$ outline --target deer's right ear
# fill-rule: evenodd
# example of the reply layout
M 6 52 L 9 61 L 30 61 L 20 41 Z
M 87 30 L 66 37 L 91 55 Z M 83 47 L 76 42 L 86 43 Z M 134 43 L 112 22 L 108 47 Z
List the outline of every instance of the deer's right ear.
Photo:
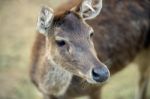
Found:
M 82 1 L 75 9 L 75 11 L 79 13 L 81 17 L 83 17 L 84 20 L 89 20 L 94 18 L 99 15 L 100 12 L 102 7 L 102 0 L 82 0 Z
M 45 7 L 42 7 L 40 14 L 38 18 L 37 26 L 37 30 L 38 32 L 43 34 L 46 35 L 48 34 L 48 31 L 52 24 L 54 16 L 54 14 L 53 10 L 49 8 L 44 6 Z

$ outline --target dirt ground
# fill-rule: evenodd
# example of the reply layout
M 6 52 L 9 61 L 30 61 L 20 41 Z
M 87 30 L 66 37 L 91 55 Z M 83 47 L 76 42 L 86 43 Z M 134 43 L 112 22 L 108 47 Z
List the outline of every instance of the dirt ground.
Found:
M 36 31 L 36 22 L 39 11 L 42 5 L 46 5 L 55 7 L 60 3 L 64 1 L 64 0 L 52 0 L 0 0 L 0 99 L 41 99 L 41 95 L 32 84 L 29 79 L 29 74 L 28 76 L 29 68 L 30 52 L 32 44 L 33 43 Z M 133 99 L 137 88 L 138 74 L 136 66 L 133 64 L 127 68 L 123 71 L 112 77 L 108 83 L 104 88 L 102 94 L 103 99 Z

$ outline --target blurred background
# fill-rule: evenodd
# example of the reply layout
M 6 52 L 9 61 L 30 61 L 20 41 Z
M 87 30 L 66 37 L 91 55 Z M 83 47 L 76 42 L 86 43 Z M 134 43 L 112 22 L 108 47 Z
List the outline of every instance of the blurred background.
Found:
M 36 22 L 40 9 L 42 5 L 47 5 L 54 8 L 58 6 L 61 3 L 65 1 L 66 0 L 0 0 L 0 99 L 42 99 L 41 95 L 30 81 L 29 76 L 29 69 L 30 53 L 31 47 L 35 38 L 36 30 Z M 112 77 L 111 78 L 109 82 L 104 86 L 102 94 L 103 99 L 134 99 L 134 96 L 137 90 L 138 78 L 138 72 L 136 67 L 135 64 L 131 64 L 130 66 Z

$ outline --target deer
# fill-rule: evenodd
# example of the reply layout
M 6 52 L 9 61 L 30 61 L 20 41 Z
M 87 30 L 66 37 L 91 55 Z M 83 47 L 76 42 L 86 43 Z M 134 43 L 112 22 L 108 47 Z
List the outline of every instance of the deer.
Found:
M 150 25 L 150 8 L 149 6 L 150 2 L 147 0 L 139 1 L 141 0 L 132 0 L 134 1 L 126 0 L 105 0 L 102 5 L 102 0 L 72 0 L 71 3 L 66 3 L 66 6 L 62 5 L 57 12 L 52 9 L 46 6 L 42 7 L 37 23 L 37 34 L 33 46 L 31 54 L 31 63 L 30 76 L 32 81 L 37 88 L 43 95 L 43 99 L 71 99 L 82 96 L 89 96 L 90 99 L 101 99 L 101 92 L 102 88 L 111 76 L 125 68 L 128 64 L 132 62 L 136 62 L 139 69 L 140 74 L 139 85 L 139 90 L 138 95 L 136 99 L 148 99 L 146 95 L 150 77 L 150 35 L 149 27 Z M 104 9 L 101 11 L 102 7 Z

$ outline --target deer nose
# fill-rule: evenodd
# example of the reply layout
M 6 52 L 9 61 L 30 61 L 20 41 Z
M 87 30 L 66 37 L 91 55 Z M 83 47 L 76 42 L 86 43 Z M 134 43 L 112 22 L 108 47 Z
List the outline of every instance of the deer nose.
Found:
M 96 67 L 92 69 L 92 74 L 93 80 L 95 80 L 97 82 L 101 82 L 101 83 L 107 80 L 108 79 L 110 74 L 109 73 L 109 69 L 108 71 L 107 67 Z

